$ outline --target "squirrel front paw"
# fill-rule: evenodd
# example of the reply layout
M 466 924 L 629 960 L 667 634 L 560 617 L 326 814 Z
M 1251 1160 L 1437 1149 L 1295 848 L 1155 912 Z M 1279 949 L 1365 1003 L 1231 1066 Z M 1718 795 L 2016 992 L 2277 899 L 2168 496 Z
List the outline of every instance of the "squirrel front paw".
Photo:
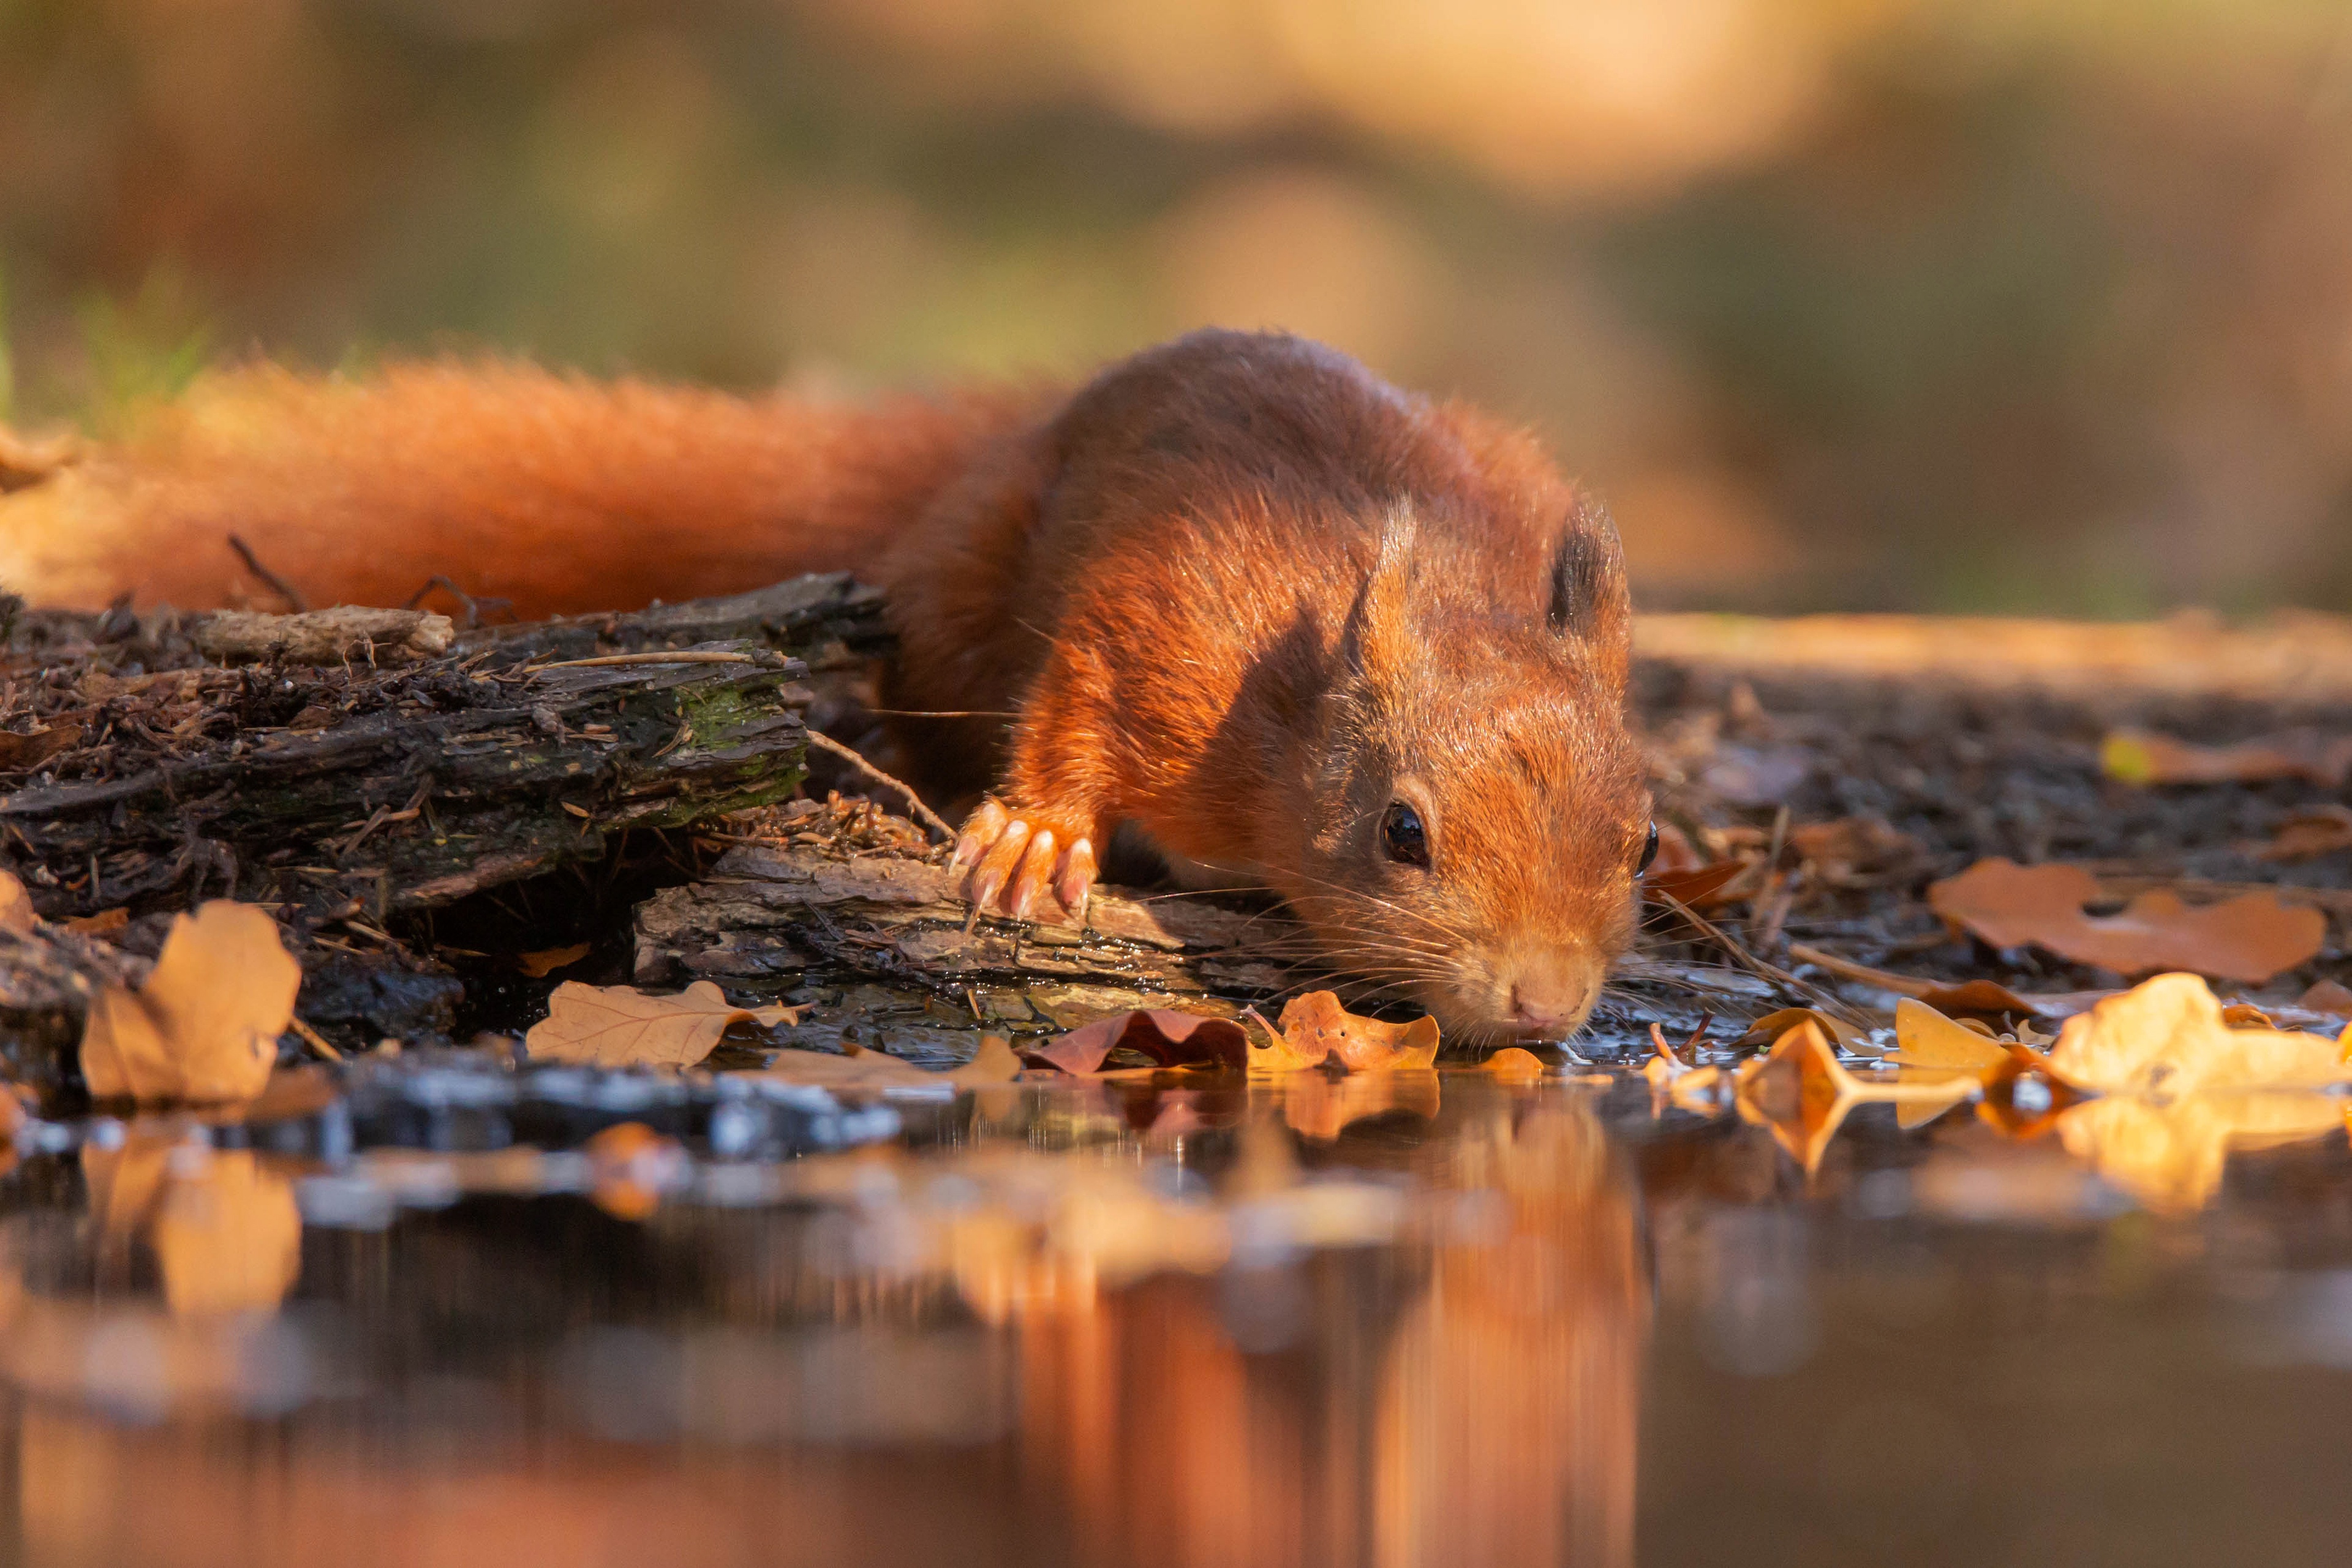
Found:
M 1030 920 L 1048 888 L 1073 921 L 1083 925 L 1086 904 L 1098 870 L 1087 824 L 1076 814 L 1048 810 L 1013 810 L 990 797 L 971 813 L 960 836 L 950 869 L 970 871 L 963 888 L 976 913 L 991 910 L 1019 920 Z

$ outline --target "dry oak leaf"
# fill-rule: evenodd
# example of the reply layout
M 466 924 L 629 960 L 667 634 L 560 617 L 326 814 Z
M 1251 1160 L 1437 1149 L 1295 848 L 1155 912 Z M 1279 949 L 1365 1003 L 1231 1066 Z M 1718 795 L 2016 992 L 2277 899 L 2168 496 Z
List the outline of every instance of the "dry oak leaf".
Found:
M 2108 1094 L 2183 1094 L 2201 1089 L 2314 1089 L 2352 1079 L 2352 1068 L 2343 1061 L 2347 1042 L 2318 1035 L 2231 1026 L 2220 1002 L 2199 975 L 2177 973 L 2158 976 L 2067 1021 L 2049 1056 L 2052 1073 L 2075 1087 Z
M 1274 1043 L 1265 1047 L 1250 1045 L 1247 1062 L 1252 1072 L 1287 1072 L 1318 1067 L 1331 1059 L 1351 1071 L 1433 1068 L 1440 1040 L 1439 1025 L 1431 1016 L 1401 1026 L 1345 1012 L 1335 992 L 1319 990 L 1292 999 L 1283 1009 L 1278 1024 L 1267 1027 Z
M 78 744 L 83 732 L 79 723 L 67 723 L 32 732 L 0 731 L 0 772 L 21 772 L 37 768 Z
M 798 1022 L 800 1008 L 780 1005 L 751 1009 L 730 1003 L 715 982 L 698 981 L 675 994 L 652 994 L 627 986 L 600 987 L 575 982 L 561 983 L 551 994 L 549 1016 L 527 1031 L 525 1045 L 533 1061 L 611 1068 L 643 1066 L 691 1067 L 706 1058 L 730 1026 L 747 1020 L 766 1027 Z
M 1114 1048 L 1127 1047 L 1148 1055 L 1163 1067 L 1192 1065 L 1238 1068 L 1247 1065 L 1249 1046 L 1247 1033 L 1234 1020 L 1170 1009 L 1137 1009 L 1095 1020 L 1060 1037 L 1045 1047 L 1027 1048 L 1020 1054 L 1033 1065 L 1050 1067 L 1076 1075 L 1096 1074 Z
M 1008 1040 L 996 1035 L 984 1037 L 971 1059 L 959 1068 L 930 1071 L 883 1051 L 864 1049 L 845 1041 L 844 1054 L 791 1048 L 774 1052 L 765 1068 L 730 1075 L 803 1086 L 830 1089 L 887 1089 L 947 1085 L 957 1089 L 1009 1083 L 1018 1077 L 1022 1064 Z
M 2102 769 L 2109 777 L 2131 784 L 2245 783 L 2290 778 L 2301 778 L 2325 788 L 2340 788 L 2352 774 L 2352 735 L 2331 735 L 2309 730 L 2290 731 L 2225 747 L 2203 747 L 2152 731 L 2126 728 L 2111 731 L 2102 742 Z
M 1959 875 L 1930 885 L 1927 900 L 1937 915 L 2001 949 L 2033 943 L 2070 960 L 2134 976 L 2155 970 L 2183 970 L 2259 984 L 2316 956 L 2326 936 L 2326 916 L 2315 908 L 2286 905 L 2270 893 L 2248 893 L 2224 901 L 2192 908 L 2167 890 L 2143 892 L 2114 917 L 2092 917 L 2082 906 L 2103 896 L 2097 879 L 2083 868 L 2061 863 L 2022 868 L 2004 858 L 1982 859 Z
M 2352 808 L 2337 804 L 2327 804 L 2295 812 L 2277 823 L 2270 841 L 2241 846 L 2252 858 L 2276 863 L 2294 863 L 2352 848 Z
M 269 914 L 252 905 L 216 900 L 173 920 L 155 967 L 137 994 L 111 984 L 93 998 L 80 1047 L 81 1068 L 92 1096 L 100 1099 L 216 1100 L 250 1099 L 263 1090 L 276 1058 L 278 1039 L 289 1025 L 301 975 Z

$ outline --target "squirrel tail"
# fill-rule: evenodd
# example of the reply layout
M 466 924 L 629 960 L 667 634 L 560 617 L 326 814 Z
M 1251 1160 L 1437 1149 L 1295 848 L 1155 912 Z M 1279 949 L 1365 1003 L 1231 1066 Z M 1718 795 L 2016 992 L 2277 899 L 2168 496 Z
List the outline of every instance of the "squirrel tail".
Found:
M 363 379 L 311 379 L 268 365 L 213 374 L 112 443 L 37 448 L 0 430 L 0 585 L 37 604 L 97 608 L 122 596 L 195 609 L 247 604 L 278 608 L 280 584 L 315 605 L 404 604 L 439 576 L 477 598 L 507 599 L 526 618 L 747 590 L 797 573 L 866 567 L 929 500 L 1038 416 L 1040 395 L 1013 388 L 841 405 L 778 395 L 755 399 L 628 380 L 600 384 L 511 362 L 397 363 Z

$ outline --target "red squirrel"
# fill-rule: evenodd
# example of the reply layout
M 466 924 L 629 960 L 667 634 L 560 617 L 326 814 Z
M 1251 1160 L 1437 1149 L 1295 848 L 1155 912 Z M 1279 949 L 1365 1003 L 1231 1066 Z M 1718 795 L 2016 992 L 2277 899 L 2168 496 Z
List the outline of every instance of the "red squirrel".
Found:
M 251 591 L 223 542 L 231 533 L 318 602 L 400 604 L 437 574 L 534 616 L 745 590 L 797 572 L 850 569 L 886 590 L 899 644 L 882 687 L 887 710 L 1018 716 L 900 721 L 919 784 L 941 800 L 985 787 L 954 855 L 976 908 L 1079 918 L 1108 833 L 1130 821 L 1178 866 L 1267 886 L 1286 899 L 1330 964 L 1391 984 L 1471 1037 L 1559 1037 L 1581 1025 L 1633 926 L 1636 879 L 1654 842 L 1643 768 L 1624 719 L 1631 613 L 1615 531 L 1527 436 L 1468 409 L 1400 392 L 1337 351 L 1286 335 L 1202 331 L 1119 362 L 1075 390 L 1007 387 L 848 407 L 572 378 L 513 365 L 402 364 L 355 381 L 315 382 L 267 367 L 218 376 L 134 432 L 0 495 L 0 581 L 39 602 L 99 605 L 126 593 L 191 607 L 231 603 Z

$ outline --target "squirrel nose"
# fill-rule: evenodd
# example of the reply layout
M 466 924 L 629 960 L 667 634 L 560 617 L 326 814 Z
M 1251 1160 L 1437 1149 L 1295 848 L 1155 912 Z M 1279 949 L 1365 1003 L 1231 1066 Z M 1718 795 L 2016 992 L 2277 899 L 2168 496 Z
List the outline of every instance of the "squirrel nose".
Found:
M 1582 1024 L 1595 1000 L 1600 978 L 1599 965 L 1582 953 L 1566 953 L 1522 965 L 1508 987 L 1509 1022 L 1523 1031 L 1542 1034 L 1566 1034 Z

